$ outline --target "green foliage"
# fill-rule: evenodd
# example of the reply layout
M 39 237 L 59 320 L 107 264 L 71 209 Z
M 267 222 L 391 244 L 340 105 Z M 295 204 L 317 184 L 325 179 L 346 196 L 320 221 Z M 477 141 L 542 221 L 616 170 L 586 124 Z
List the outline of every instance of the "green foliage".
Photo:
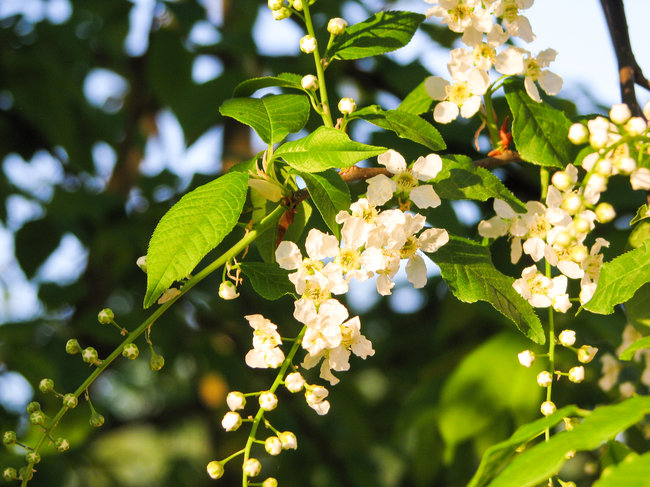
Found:
M 374 15 L 364 21 L 347 28 L 343 34 L 336 36 L 326 52 L 326 57 L 332 59 L 341 59 L 350 60 L 374 56 L 399 49 L 409 43 L 418 27 L 425 19 L 425 15 L 403 11 L 384 11 Z
M 282 269 L 276 264 L 257 262 L 242 262 L 240 265 L 242 271 L 250 281 L 253 288 L 257 294 L 268 300 L 276 300 L 285 295 L 294 295 L 295 291 L 294 286 L 288 278 L 289 271 Z
M 432 111 L 436 101 L 429 96 L 425 88 L 425 79 L 405 97 L 398 107 L 399 110 L 417 115 L 431 111 Z
M 506 98 L 513 117 L 512 130 L 513 139 L 518 152 L 523 159 L 536 165 L 562 168 L 574 160 L 574 147 L 567 138 L 568 132 L 571 122 L 562 111 L 555 109 L 545 103 L 538 103 L 531 99 L 526 92 L 521 81 L 517 80 L 507 80 L 504 84 Z
M 629 487 L 646 487 L 650 486 L 650 452 L 642 455 L 632 455 L 622 462 L 604 471 L 602 477 L 597 480 L 592 487 L 618 487 L 622 486 Z
M 372 105 L 356 111 L 351 114 L 350 119 L 357 118 L 363 119 L 379 127 L 392 131 L 401 138 L 413 141 L 422 145 L 433 151 L 444 150 L 446 145 L 437 129 L 416 114 L 401 110 L 401 109 L 384 111 L 378 105 Z
M 386 152 L 387 148 L 368 145 L 351 141 L 347 135 L 339 130 L 326 127 L 320 127 L 309 135 L 301 139 L 283 144 L 275 152 L 275 156 L 280 157 L 298 171 L 310 173 L 321 172 L 331 168 L 342 168 L 351 166 L 360 161 Z
M 321 173 L 301 173 L 300 175 L 305 182 L 311 198 L 322 217 L 324 221 L 336 237 L 340 239 L 340 226 L 335 220 L 336 215 L 340 211 L 348 210 L 351 203 L 350 193 L 347 185 L 341 178 L 338 173 L 332 170 L 328 170 Z
M 627 361 L 632 360 L 637 351 L 645 349 L 650 348 L 650 337 L 646 336 L 635 341 L 627 347 L 624 351 L 619 354 L 619 359 Z
M 531 305 L 518 294 L 512 286 L 514 279 L 503 274 L 495 268 L 492 262 L 489 249 L 477 243 L 467 239 L 451 236 L 449 242 L 436 251 L 431 257 L 441 269 L 441 275 L 454 295 L 461 301 L 471 303 L 478 301 L 485 301 L 491 304 L 495 309 L 514 322 L 518 329 L 529 338 L 539 344 L 545 343 L 545 337 L 540 320 Z
M 613 313 L 615 305 L 627 302 L 641 286 L 650 281 L 650 242 L 648 238 L 641 247 L 632 250 L 602 265 L 596 291 L 591 299 L 583 307 L 593 313 L 606 314 Z
M 144 302 L 144 308 L 150 307 L 157 299 L 173 282 L 187 277 L 203 257 L 220 243 L 230 232 L 237 222 L 242 210 L 246 196 L 248 176 L 244 173 L 234 172 L 225 175 L 188 193 L 165 214 L 156 227 L 150 241 L 147 253 L 147 290 Z
M 276 76 L 268 76 L 248 79 L 238 84 L 235 88 L 233 94 L 234 97 L 245 97 L 250 96 L 260 89 L 277 86 L 278 87 L 292 88 L 304 91 L 301 84 L 301 76 L 293 73 L 281 73 Z
M 633 225 L 638 222 L 647 218 L 650 218 L 650 215 L 648 214 L 649 208 L 647 203 L 639 207 L 634 217 L 630 222 L 630 225 Z
M 222 104 L 219 110 L 222 115 L 231 117 L 253 128 L 265 143 L 277 143 L 281 141 L 290 133 L 296 133 L 304 127 L 309 117 L 310 107 L 308 98 L 303 95 L 270 95 L 262 98 L 235 98 L 227 100 Z

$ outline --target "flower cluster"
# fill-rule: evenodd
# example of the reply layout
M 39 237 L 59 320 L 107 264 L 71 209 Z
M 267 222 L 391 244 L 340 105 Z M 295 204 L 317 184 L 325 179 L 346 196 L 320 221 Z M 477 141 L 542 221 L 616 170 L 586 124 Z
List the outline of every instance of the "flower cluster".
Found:
M 456 119 L 459 114 L 465 118 L 470 118 L 479 110 L 482 96 L 487 92 L 490 84 L 489 70 L 493 68 L 502 75 L 509 76 L 520 75 L 525 77 L 525 90 L 534 101 L 542 102 L 535 82 L 549 95 L 556 95 L 562 87 L 562 78 L 547 69 L 558 53 L 552 49 L 545 49 L 536 56 L 523 48 L 509 45 L 503 49 L 513 36 L 530 43 L 535 38 L 528 19 L 520 12 L 531 7 L 535 0 L 424 0 L 434 5 L 426 11 L 427 17 L 436 16 L 453 31 L 463 34 L 462 41 L 467 46 L 452 50 L 448 67 L 452 81 L 436 76 L 429 77 L 425 83 L 426 90 L 433 99 L 440 101 L 434 109 L 434 119 L 440 123 L 448 123 Z

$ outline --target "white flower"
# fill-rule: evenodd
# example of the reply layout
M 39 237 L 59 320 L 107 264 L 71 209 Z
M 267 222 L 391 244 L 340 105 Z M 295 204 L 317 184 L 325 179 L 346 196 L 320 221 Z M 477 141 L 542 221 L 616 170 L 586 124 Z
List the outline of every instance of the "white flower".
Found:
M 339 35 L 343 33 L 348 25 L 348 24 L 344 19 L 340 18 L 333 18 L 328 21 L 327 29 L 330 34 L 335 35 Z
M 261 470 L 261 464 L 258 459 L 253 458 L 249 458 L 243 465 L 243 471 L 246 476 L 253 477 L 257 476 Z
M 276 436 L 271 436 L 266 438 L 264 445 L 267 452 L 271 455 L 275 456 L 280 454 L 282 450 L 282 443 L 280 439 Z
M 305 90 L 309 90 L 313 91 L 317 89 L 318 89 L 319 86 L 317 77 L 311 74 L 309 74 L 304 76 L 301 80 L 301 85 Z
M 294 303 L 295 308 L 294 313 L 294 317 L 303 324 L 307 325 L 307 329 L 303 338 L 302 347 L 312 355 L 318 355 L 322 350 L 336 348 L 341 342 L 342 338 L 340 326 L 348 316 L 348 311 L 341 303 L 334 299 L 329 299 L 320 304 L 317 311 L 313 301 L 305 299 L 300 299 Z
M 588 345 L 584 345 L 578 350 L 577 355 L 578 361 L 582 363 L 590 363 L 593 359 L 598 351 L 598 348 Z
M 425 80 L 425 88 L 430 97 L 441 102 L 437 104 L 434 110 L 434 119 L 440 123 L 448 123 L 456 119 L 459 114 L 464 118 L 470 118 L 479 110 L 481 103 L 481 96 L 485 94 L 489 85 L 489 76 L 485 71 L 478 69 L 472 69 L 466 77 L 454 79 L 452 84 L 443 78 L 435 76 L 430 77 Z
M 231 300 L 236 298 L 240 295 L 238 294 L 235 284 L 230 281 L 225 281 L 220 284 L 218 293 L 221 298 L 225 300 Z
M 231 411 L 235 411 L 239 410 L 244 409 L 246 403 L 246 399 L 243 393 L 236 391 L 231 391 L 227 396 L 226 401 L 228 406 Z
M 519 37 L 527 43 L 532 42 L 535 38 L 529 21 L 526 17 L 519 14 L 519 10 L 523 10 L 531 7 L 534 0 L 502 0 L 496 3 L 495 16 L 503 18 L 503 24 L 507 31 L 512 36 Z
M 253 349 L 248 352 L 245 359 L 247 365 L 252 368 L 278 368 L 283 362 L 285 357 L 283 352 L 279 347 L 282 343 L 281 338 L 277 331 L 277 326 L 260 314 L 244 316 L 254 330 L 253 335 Z
M 518 293 L 534 307 L 550 307 L 553 303 L 553 299 L 565 294 L 567 283 L 567 278 L 563 275 L 550 279 L 538 271 L 535 265 L 523 269 L 521 278 L 514 281 L 513 286 Z
M 330 402 L 325 400 L 329 393 L 324 387 L 320 386 L 309 386 L 305 393 L 305 397 L 308 405 L 313 409 L 320 415 L 326 415 L 330 408 Z
M 284 381 L 285 386 L 290 392 L 295 393 L 299 392 L 303 387 L 305 383 L 305 380 L 302 375 L 298 372 L 294 372 L 287 375 Z
M 240 427 L 242 423 L 242 419 L 238 412 L 230 411 L 225 414 L 222 420 L 221 424 L 225 431 L 235 431 Z
M 338 104 L 338 108 L 341 113 L 345 115 L 353 112 L 357 109 L 356 102 L 351 98 L 341 98 Z
M 268 411 L 274 410 L 277 406 L 278 400 L 276 395 L 273 392 L 267 391 L 260 394 L 259 399 L 259 404 L 261 409 Z
M 646 167 L 641 167 L 632 172 L 630 176 L 630 182 L 633 189 L 636 190 L 641 189 L 646 190 L 650 190 L 650 169 L 644 168 Z
M 552 384 L 553 378 L 552 374 L 550 372 L 546 371 L 541 371 L 537 376 L 537 382 L 540 387 L 548 387 Z
M 584 379 L 584 367 L 582 366 L 577 366 L 571 368 L 568 373 L 568 377 L 571 382 L 578 383 L 582 382 Z
M 449 29 L 455 32 L 462 33 L 470 32 L 470 38 L 475 38 L 479 34 L 490 32 L 494 23 L 488 11 L 481 8 L 480 1 L 476 0 L 425 0 L 435 5 L 426 11 L 427 17 L 435 16 L 440 18 L 442 23 L 448 25 Z
M 618 380 L 618 378 L 621 368 L 621 366 L 617 359 L 611 354 L 605 354 L 601 357 L 602 371 L 602 376 L 598 383 L 601 388 L 605 391 L 612 389 Z
M 317 43 L 316 38 L 310 35 L 304 35 L 300 40 L 300 48 L 303 52 L 308 54 L 313 52 L 317 48 Z
M 278 436 L 282 444 L 282 448 L 285 450 L 291 449 L 296 450 L 297 448 L 297 439 L 294 433 L 287 431 L 283 431 Z
M 518 360 L 520 364 L 528 368 L 531 366 L 535 359 L 535 353 L 529 350 L 524 350 L 524 351 L 518 354 Z
M 541 404 L 540 409 L 541 413 L 545 416 L 548 416 L 554 413 L 557 409 L 555 404 L 551 401 L 546 401 Z
M 576 333 L 574 330 L 570 330 L 566 329 L 561 332 L 558 337 L 558 340 L 560 344 L 566 347 L 574 346 L 576 339 Z
M 595 292 L 603 261 L 603 256 L 600 252 L 602 247 L 609 247 L 610 243 L 605 239 L 598 237 L 591 249 L 587 258 L 582 261 L 580 265 L 584 271 L 584 275 L 581 280 L 580 303 L 584 304 L 589 301 Z

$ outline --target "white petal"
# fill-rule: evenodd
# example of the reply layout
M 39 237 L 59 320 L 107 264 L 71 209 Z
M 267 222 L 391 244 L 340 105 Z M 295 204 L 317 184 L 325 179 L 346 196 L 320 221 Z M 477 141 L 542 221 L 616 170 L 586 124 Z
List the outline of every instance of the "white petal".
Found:
M 384 274 L 380 274 L 378 277 L 376 285 L 377 285 L 377 290 L 380 295 L 385 296 L 391 294 L 391 290 L 395 284 L 388 276 Z
M 631 185 L 634 190 L 641 189 L 647 190 L 650 189 L 650 170 L 646 168 L 642 167 L 634 171 L 630 176 L 630 181 Z
M 413 165 L 412 170 L 415 177 L 422 181 L 428 181 L 436 177 L 436 176 L 442 168 L 442 160 L 440 156 L 436 154 L 430 154 L 425 157 L 419 157 Z
M 469 75 L 468 80 L 468 87 L 471 92 L 476 95 L 482 95 L 486 92 L 490 82 L 489 77 L 486 71 L 478 69 L 474 69 Z
M 306 239 L 305 246 L 307 253 L 311 259 L 321 260 L 328 257 L 336 257 L 339 252 L 339 244 L 338 239 L 332 235 L 326 234 L 317 229 L 311 229 Z
M 511 251 L 510 255 L 511 259 L 511 263 L 516 264 L 522 256 L 522 251 L 521 238 L 517 237 L 512 239 L 511 246 Z
M 446 88 L 450 83 L 442 77 L 434 76 L 425 79 L 425 89 L 431 98 L 435 100 L 444 100 L 447 96 L 447 92 Z
M 449 123 L 457 118 L 459 113 L 459 109 L 457 105 L 448 101 L 444 101 L 438 104 L 437 104 L 434 110 L 434 118 L 438 123 L 442 123 L 444 124 Z
M 563 261 L 558 262 L 557 266 L 560 271 L 566 276 L 572 279 L 579 279 L 584 276 L 584 272 L 576 262 L 570 261 L 563 260 Z
M 522 74 L 524 70 L 524 57 L 523 52 L 519 49 L 511 47 L 500 53 L 496 58 L 494 66 L 496 70 L 500 73 L 508 76 Z
M 386 167 L 391 173 L 395 174 L 400 173 L 406 170 L 407 166 L 405 160 L 403 156 L 394 150 L 391 149 L 386 152 L 378 156 L 378 162 Z
M 562 78 L 558 75 L 549 71 L 544 71 L 541 75 L 538 80 L 539 83 L 543 90 L 549 95 L 556 95 L 561 90 L 563 83 Z
M 367 194 L 367 198 L 371 205 L 376 206 L 381 206 L 391 199 L 397 188 L 396 183 L 385 175 L 382 173 L 367 180 L 368 187 Z
M 464 118 L 470 118 L 479 110 L 481 103 L 481 97 L 477 96 L 472 96 L 464 103 L 460 109 L 461 116 Z
M 417 238 L 421 249 L 426 252 L 434 252 L 449 241 L 449 237 L 448 233 L 445 229 L 431 228 L 426 230 Z
M 304 324 L 306 324 L 314 320 L 317 316 L 317 314 L 314 302 L 308 299 L 300 299 L 294 302 L 294 313 L 293 315 L 296 320 Z
M 507 219 L 511 219 L 515 217 L 516 213 L 508 203 L 502 200 L 495 198 L 493 203 L 493 207 L 497 215 L 502 218 Z
M 472 27 L 467 27 L 464 32 L 462 38 L 463 43 L 471 47 L 475 47 L 481 43 L 483 39 L 483 32 L 477 29 Z M 490 20 L 491 23 L 491 17 Z
M 421 288 L 425 286 L 427 281 L 426 266 L 424 260 L 420 256 L 416 254 L 411 257 L 408 262 L 406 266 L 407 280 L 413 284 L 414 288 Z
M 280 267 L 287 270 L 297 269 L 302 264 L 302 256 L 300 250 L 294 242 L 288 241 L 282 241 L 278 246 L 275 253 L 276 260 Z
M 525 79 L 525 87 L 526 91 L 531 98 L 535 101 L 539 103 L 542 101 L 537 88 L 532 77 L 526 76 Z
M 417 206 L 422 209 L 432 207 L 430 208 L 434 208 L 440 205 L 441 201 L 439 197 L 435 192 L 431 185 L 421 185 L 411 190 L 409 196 L 410 200 Z
M 546 244 L 541 238 L 537 237 L 527 239 L 524 243 L 523 246 L 524 253 L 531 256 L 536 263 L 544 257 L 544 251 Z

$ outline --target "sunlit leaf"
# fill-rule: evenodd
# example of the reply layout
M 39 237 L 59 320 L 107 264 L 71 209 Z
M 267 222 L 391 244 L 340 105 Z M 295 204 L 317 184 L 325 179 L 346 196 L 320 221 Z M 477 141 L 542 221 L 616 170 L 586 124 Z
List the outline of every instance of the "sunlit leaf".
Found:
M 287 294 L 291 295 L 295 293 L 295 289 L 288 277 L 289 271 L 280 268 L 277 264 L 258 262 L 242 262 L 240 265 L 242 271 L 250 281 L 253 288 L 260 296 L 268 300 L 276 300 Z
M 336 237 L 340 239 L 340 232 L 339 225 L 335 220 L 336 214 L 340 211 L 349 209 L 351 202 L 350 193 L 347 185 L 341 178 L 336 171 L 329 170 L 321 173 L 302 173 L 301 176 L 304 180 L 311 197 L 315 205 L 325 222 Z

